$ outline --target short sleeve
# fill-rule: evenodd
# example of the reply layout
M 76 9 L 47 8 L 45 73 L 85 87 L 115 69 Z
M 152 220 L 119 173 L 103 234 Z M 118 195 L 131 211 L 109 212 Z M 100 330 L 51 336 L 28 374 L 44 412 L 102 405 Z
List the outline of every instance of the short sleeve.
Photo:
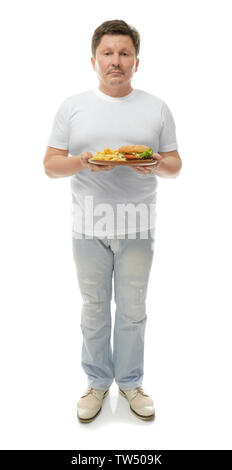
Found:
M 176 128 L 173 116 L 169 108 L 165 102 L 163 102 L 163 105 L 161 111 L 161 116 L 162 124 L 160 133 L 159 138 L 159 148 L 158 152 L 166 152 L 179 149 L 178 148 L 178 146 L 176 136 Z
M 49 146 L 68 150 L 69 146 L 69 108 L 67 98 L 61 104 L 56 112 L 55 116 L 53 121 L 52 128 L 47 144 Z

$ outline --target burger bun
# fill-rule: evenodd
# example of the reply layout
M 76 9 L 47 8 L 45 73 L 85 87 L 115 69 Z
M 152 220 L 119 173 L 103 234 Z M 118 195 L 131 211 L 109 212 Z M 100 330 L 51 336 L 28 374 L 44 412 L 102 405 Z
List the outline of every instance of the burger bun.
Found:
M 138 153 L 148 151 L 150 147 L 143 145 L 129 145 L 127 146 L 121 146 L 118 150 L 119 152 L 126 153 L 132 153 L 136 152 Z

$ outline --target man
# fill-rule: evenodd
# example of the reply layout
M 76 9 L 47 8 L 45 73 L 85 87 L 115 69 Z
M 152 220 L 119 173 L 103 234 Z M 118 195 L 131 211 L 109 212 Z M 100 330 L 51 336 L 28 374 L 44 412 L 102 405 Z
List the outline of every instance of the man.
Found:
M 98 88 L 68 97 L 61 105 L 56 114 L 44 161 L 45 173 L 52 178 L 71 176 L 73 226 L 72 231 L 73 252 L 79 286 L 83 300 L 81 319 L 81 327 L 83 335 L 82 366 L 88 378 L 88 387 L 77 403 L 77 415 L 80 422 L 86 423 L 92 421 L 101 411 L 103 401 L 114 379 L 119 387 L 119 391 L 129 402 L 131 411 L 140 419 L 149 420 L 154 418 L 154 402 L 142 388 L 144 354 L 144 335 L 147 316 L 145 302 L 154 249 L 153 239 L 155 223 L 154 218 L 157 177 L 177 177 L 182 165 L 177 149 L 174 120 L 170 110 L 163 100 L 153 95 L 131 87 L 131 81 L 139 65 L 140 36 L 136 29 L 121 20 L 105 21 L 95 30 L 92 39 L 92 66 L 99 80 Z M 158 165 L 130 166 L 97 165 L 88 161 L 97 151 L 102 151 L 106 148 L 117 149 L 123 145 L 146 145 L 153 149 Z M 114 272 L 115 317 L 113 353 L 111 349 L 111 320 L 112 276 Z M 121 210 L 126 208 L 128 212 L 127 226 Z M 107 217 L 98 220 L 104 210 Z

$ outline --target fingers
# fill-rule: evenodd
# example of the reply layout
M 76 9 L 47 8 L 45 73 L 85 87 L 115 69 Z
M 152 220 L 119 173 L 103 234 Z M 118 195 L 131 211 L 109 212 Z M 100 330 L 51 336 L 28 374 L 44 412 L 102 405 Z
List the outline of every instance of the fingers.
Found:
M 92 153 L 88 152 L 83 152 L 82 155 L 84 159 L 89 160 L 87 159 L 92 158 L 93 154 L 92 156 Z
M 104 165 L 98 166 L 93 164 L 89 164 L 88 167 L 90 170 L 90 171 L 94 172 L 103 171 L 108 171 L 114 169 L 114 166 L 106 165 L 102 166 Z
M 151 156 L 157 160 L 161 160 L 163 158 L 159 153 L 155 153 Z
M 89 166 L 88 161 L 92 156 L 93 155 L 89 152 L 82 152 L 80 156 L 81 161 L 84 168 L 88 168 Z
M 138 171 L 143 172 L 149 170 L 145 167 L 140 166 L 136 167 L 134 165 L 133 169 L 134 168 Z
M 144 167 L 137 167 L 133 166 L 132 168 L 136 170 L 138 173 L 147 174 L 151 174 L 153 171 L 153 169 Z

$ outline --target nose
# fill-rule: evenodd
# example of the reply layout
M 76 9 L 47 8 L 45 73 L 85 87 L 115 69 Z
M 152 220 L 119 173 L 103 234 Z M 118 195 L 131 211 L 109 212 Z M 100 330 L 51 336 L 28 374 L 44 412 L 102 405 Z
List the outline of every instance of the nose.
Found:
M 118 66 L 120 62 L 120 58 L 119 54 L 115 53 L 112 57 L 112 65 L 113 67 Z

